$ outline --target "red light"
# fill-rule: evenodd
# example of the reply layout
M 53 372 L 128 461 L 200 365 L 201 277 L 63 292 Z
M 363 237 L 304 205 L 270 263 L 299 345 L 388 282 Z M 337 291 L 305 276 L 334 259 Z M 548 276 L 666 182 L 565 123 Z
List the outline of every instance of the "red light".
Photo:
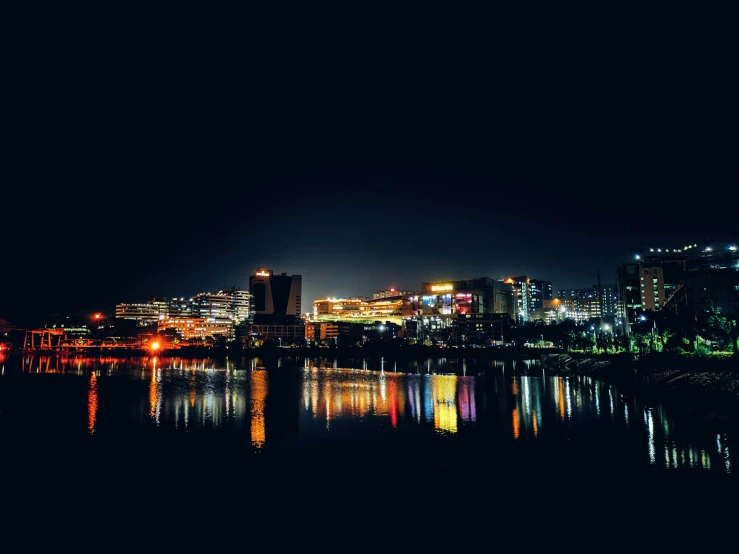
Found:
M 391 288 L 390 291 L 393 292 L 396 290 L 393 288 Z

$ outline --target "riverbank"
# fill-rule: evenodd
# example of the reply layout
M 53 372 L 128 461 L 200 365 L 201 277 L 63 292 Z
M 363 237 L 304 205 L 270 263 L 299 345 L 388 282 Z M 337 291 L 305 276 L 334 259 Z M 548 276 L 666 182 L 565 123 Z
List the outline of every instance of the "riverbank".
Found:
M 252 348 L 195 346 L 161 350 L 154 352 L 150 350 L 127 348 L 87 348 L 83 351 L 55 350 L 9 351 L 34 356 L 65 355 L 134 357 L 138 356 L 149 356 L 191 358 L 220 358 L 241 356 L 251 358 L 306 357 L 328 357 L 370 358 L 381 357 L 393 360 L 455 358 L 486 360 L 539 359 L 543 351 L 556 353 L 564 351 L 551 348 L 493 347 L 480 348 L 474 347 L 445 347 L 418 345 L 366 345 L 362 347 L 350 346 L 312 347 L 289 347 L 267 346 Z
M 660 401 L 678 405 L 688 413 L 710 419 L 739 418 L 739 364 L 736 357 L 716 358 L 705 358 L 667 355 L 662 353 L 636 357 L 629 354 L 601 355 L 554 353 L 541 356 L 542 367 L 546 373 L 561 375 L 575 374 L 603 378 L 629 390 L 636 390 Z

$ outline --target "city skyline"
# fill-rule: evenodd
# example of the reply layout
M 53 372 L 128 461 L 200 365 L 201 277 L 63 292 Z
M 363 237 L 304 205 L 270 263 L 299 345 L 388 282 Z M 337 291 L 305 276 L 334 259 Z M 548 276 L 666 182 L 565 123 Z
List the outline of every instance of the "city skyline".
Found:
M 43 86 L 23 99 L 28 105 L 7 156 L 19 167 L 3 191 L 1 317 L 17 323 L 51 313 L 109 311 L 116 303 L 141 301 L 156 296 L 182 296 L 233 285 L 244 289 L 257 266 L 303 275 L 305 304 L 319 297 L 369 294 L 385 288 L 414 289 L 423 281 L 520 275 L 549 280 L 557 287 L 591 287 L 599 270 L 604 282 L 613 282 L 617 266 L 642 248 L 738 240 L 737 171 L 723 125 L 731 96 L 721 81 L 725 69 L 713 52 L 695 63 L 661 64 L 658 71 L 637 51 L 625 52 L 629 63 L 587 63 L 575 57 L 552 73 L 552 61 L 542 53 L 481 79 L 480 62 L 467 52 L 450 63 L 401 64 L 392 51 L 379 52 L 380 66 L 365 58 L 318 61 L 278 55 L 250 66 L 249 78 L 235 79 L 232 68 L 213 59 L 206 64 L 162 67 L 143 50 L 130 50 L 126 63 L 116 58 L 55 73 L 53 93 Z M 618 84 L 632 81 L 639 72 L 639 94 Z M 702 86 L 681 84 L 688 75 Z

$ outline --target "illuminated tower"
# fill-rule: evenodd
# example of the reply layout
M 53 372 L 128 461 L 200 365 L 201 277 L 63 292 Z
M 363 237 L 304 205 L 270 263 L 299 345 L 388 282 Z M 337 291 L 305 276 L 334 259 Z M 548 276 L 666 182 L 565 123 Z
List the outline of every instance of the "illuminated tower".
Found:
M 298 275 L 276 274 L 271 270 L 259 269 L 249 278 L 249 288 L 252 298 L 254 315 L 279 317 L 292 316 L 297 317 L 301 315 L 302 276 Z

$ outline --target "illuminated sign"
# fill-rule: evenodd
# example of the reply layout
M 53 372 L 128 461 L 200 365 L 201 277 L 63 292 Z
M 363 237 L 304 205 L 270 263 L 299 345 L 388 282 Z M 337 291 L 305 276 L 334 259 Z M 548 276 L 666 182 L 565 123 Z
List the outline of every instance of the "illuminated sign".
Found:
M 444 284 L 440 285 L 432 285 L 431 287 L 431 291 L 437 292 L 438 291 L 452 291 L 453 289 L 453 285 L 451 284 Z
M 257 271 L 256 274 L 256 276 L 270 276 L 269 272 L 263 271 Z

